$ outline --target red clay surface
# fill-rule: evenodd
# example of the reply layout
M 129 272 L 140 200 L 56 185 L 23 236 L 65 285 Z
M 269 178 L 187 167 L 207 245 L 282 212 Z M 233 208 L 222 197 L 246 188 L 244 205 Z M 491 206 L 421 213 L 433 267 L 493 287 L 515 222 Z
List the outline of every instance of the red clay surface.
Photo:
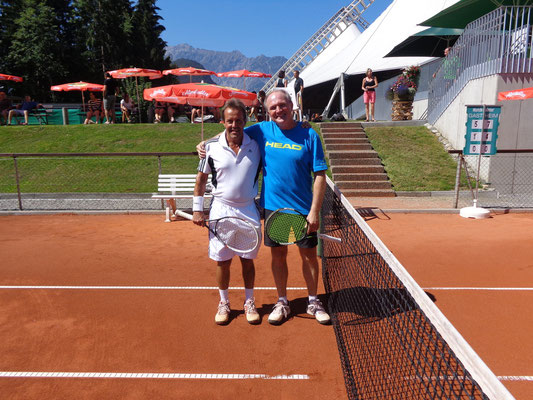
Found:
M 494 214 L 491 219 L 483 220 L 463 219 L 459 215 L 411 214 L 377 214 L 378 218 L 367 221 L 373 229 L 422 287 L 435 296 L 437 305 L 493 371 L 498 376 L 533 376 L 533 291 L 502 291 L 442 290 L 430 289 L 438 287 L 479 287 L 516 288 L 533 287 L 533 214 Z M 517 399 L 533 399 L 533 382 L 519 382 L 503 381 L 505 385 Z
M 0 392 L 5 399 L 180 399 L 219 398 L 292 399 L 297 398 L 318 399 L 343 398 L 346 394 L 333 328 L 320 325 L 305 314 L 305 290 L 289 291 L 294 318 L 277 328 L 267 323 L 266 316 L 276 298 L 275 290 L 256 290 L 256 303 L 264 317 L 260 326 L 250 326 L 240 313 L 225 327 L 216 326 L 213 321 L 219 296 L 217 290 L 70 290 L 48 289 L 0 289 L 0 371 L 233 374 L 310 375 L 310 380 L 196 380 L 35 378 L 0 378 Z M 208 259 L 206 230 L 183 220 L 166 225 L 161 215 L 80 216 L 61 215 L 57 216 L 0 216 L 0 250 L 2 258 L 0 285 L 147 286 L 215 286 L 214 262 Z M 262 249 L 256 264 L 256 286 L 274 286 L 270 270 L 268 249 Z M 304 286 L 296 248 L 290 248 L 289 287 Z M 231 290 L 232 310 L 241 310 L 244 295 L 243 291 Z M 243 286 L 238 262 L 232 268 L 231 286 Z

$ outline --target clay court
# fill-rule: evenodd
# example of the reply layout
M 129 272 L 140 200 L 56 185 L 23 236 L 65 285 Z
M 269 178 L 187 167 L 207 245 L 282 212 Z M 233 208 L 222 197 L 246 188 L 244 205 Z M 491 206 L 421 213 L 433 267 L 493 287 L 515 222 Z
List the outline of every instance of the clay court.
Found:
M 344 398 L 346 393 L 333 327 L 320 325 L 305 313 L 306 293 L 295 247 L 290 249 L 289 295 L 293 317 L 281 326 L 271 326 L 266 319 L 276 295 L 269 265 L 269 251 L 263 248 L 256 263 L 256 303 L 263 318 L 261 325 L 250 326 L 241 311 L 244 294 L 240 288 L 229 291 L 234 315 L 228 326 L 216 326 L 213 320 L 218 299 L 212 262 L 206 256 L 207 232 L 187 221 L 163 223 L 163 215 L 36 215 L 0 217 L 0 248 L 3 256 L 0 274 L 0 391 L 10 399 L 217 398 Z M 456 215 L 378 214 L 369 223 L 424 289 L 435 296 L 436 303 L 517 399 L 533 398 L 533 345 L 531 341 L 533 322 L 533 214 L 494 215 L 493 219 L 482 221 L 465 220 Z M 232 269 L 232 287 L 243 287 L 237 262 Z

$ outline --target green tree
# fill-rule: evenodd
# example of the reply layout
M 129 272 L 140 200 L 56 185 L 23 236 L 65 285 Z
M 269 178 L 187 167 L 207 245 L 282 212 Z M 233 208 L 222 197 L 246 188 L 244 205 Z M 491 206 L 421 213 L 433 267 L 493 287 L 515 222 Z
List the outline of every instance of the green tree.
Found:
M 49 97 L 49 86 L 59 78 L 65 75 L 66 70 L 58 52 L 60 44 L 57 34 L 59 28 L 53 8 L 47 5 L 45 0 L 22 0 L 20 14 L 14 21 L 15 27 L 6 61 L 9 66 L 20 75 L 26 77 L 24 89 L 41 99 Z
M 136 66 L 161 70 L 170 68 L 170 59 L 165 56 L 165 52 L 166 42 L 162 40 L 161 35 L 165 29 L 159 22 L 162 18 L 158 13 L 159 9 L 155 4 L 156 0 L 138 0 L 133 13 L 132 21 L 133 29 L 131 37 L 131 41 L 135 47 L 135 61 Z
M 82 54 L 87 63 L 87 68 L 95 72 L 99 70 L 102 78 L 105 71 L 131 65 L 133 48 L 129 39 L 133 30 L 131 21 L 133 9 L 129 0 L 74 0 L 75 22 L 79 28 L 77 40 L 83 47 Z
M 0 0 L 0 70 L 4 73 L 14 72 L 9 70 L 7 62 L 7 58 L 13 35 L 16 29 L 15 21 L 19 15 L 22 3 L 22 0 Z

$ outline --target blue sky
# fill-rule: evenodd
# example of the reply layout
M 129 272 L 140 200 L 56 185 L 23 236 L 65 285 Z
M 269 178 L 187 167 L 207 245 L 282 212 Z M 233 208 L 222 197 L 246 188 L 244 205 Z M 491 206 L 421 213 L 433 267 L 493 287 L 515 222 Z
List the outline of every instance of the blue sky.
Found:
M 340 8 L 351 3 L 351 0 L 295 0 L 291 1 L 273 0 L 204 0 L 196 1 L 158 0 L 156 4 L 161 9 L 159 14 L 163 17 L 162 24 L 166 28 L 162 36 L 169 46 L 183 43 L 187 43 L 194 47 L 212 50 L 227 51 L 238 50 L 248 57 L 252 57 L 260 55 L 289 57 Z M 376 0 L 362 15 L 369 22 L 374 21 L 393 0 Z

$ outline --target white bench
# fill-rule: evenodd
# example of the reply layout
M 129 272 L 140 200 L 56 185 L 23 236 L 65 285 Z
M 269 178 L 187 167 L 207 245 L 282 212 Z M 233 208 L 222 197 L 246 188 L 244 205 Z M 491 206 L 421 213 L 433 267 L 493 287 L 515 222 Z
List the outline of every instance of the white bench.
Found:
M 170 215 L 170 200 L 188 198 L 192 199 L 196 180 L 196 174 L 160 174 L 158 177 L 158 193 L 152 195 L 152 198 L 166 200 L 166 217 L 165 222 L 171 222 Z M 203 197 L 212 197 L 209 193 L 211 190 L 211 185 L 209 182 L 206 186 L 206 193 Z

